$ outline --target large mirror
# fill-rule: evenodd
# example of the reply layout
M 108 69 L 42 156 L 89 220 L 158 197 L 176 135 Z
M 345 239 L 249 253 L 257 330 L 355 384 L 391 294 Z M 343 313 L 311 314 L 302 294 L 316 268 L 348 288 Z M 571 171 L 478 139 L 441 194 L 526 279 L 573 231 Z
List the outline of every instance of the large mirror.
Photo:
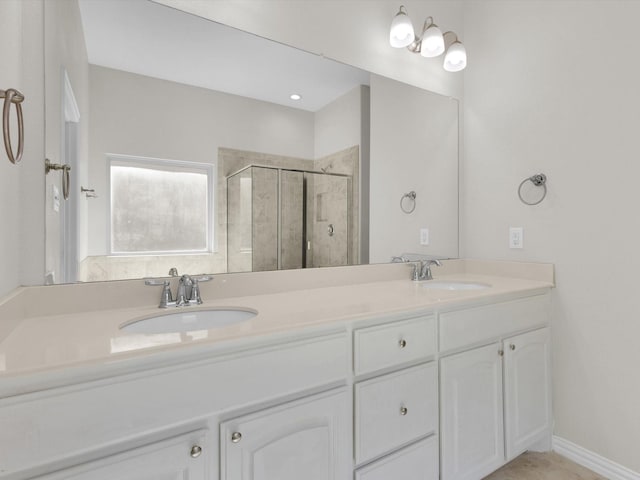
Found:
M 51 167 L 46 179 L 46 283 L 113 280 L 168 275 L 171 268 L 181 273 L 220 273 L 331 266 L 390 261 L 392 256 L 407 253 L 444 257 L 458 256 L 458 106 L 459 102 L 146 0 L 48 0 L 45 4 L 45 49 L 46 151 Z

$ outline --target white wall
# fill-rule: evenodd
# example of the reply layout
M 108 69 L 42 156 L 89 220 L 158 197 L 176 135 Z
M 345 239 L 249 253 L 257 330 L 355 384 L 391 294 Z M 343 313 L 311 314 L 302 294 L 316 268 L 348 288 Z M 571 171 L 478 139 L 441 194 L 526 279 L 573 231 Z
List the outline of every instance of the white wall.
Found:
M 441 257 L 458 257 L 458 101 L 372 74 L 370 92 L 371 96 L 370 185 L 370 263 L 390 262 L 392 256 L 411 253 Z M 400 201 L 404 194 L 412 191 L 417 193 L 415 209 L 410 215 L 400 211 Z M 429 228 L 429 246 L 420 245 L 420 228 Z M 408 210 L 412 204 L 405 201 L 405 206 Z
M 465 15 L 465 40 L 470 60 L 465 76 L 465 155 L 463 189 L 463 255 L 467 257 L 553 262 L 556 266 L 557 287 L 553 293 L 554 385 L 555 434 L 640 472 L 640 395 L 638 339 L 640 335 L 639 255 L 640 154 L 640 65 L 636 60 L 640 42 L 637 32 L 640 3 L 625 1 L 572 1 L 536 2 L 493 0 L 469 3 Z M 528 207 L 520 203 L 515 190 L 522 179 L 541 171 L 548 176 L 549 197 L 539 206 Z M 508 250 L 508 226 L 524 226 L 524 250 Z
M 19 285 L 20 277 L 20 206 L 19 198 L 20 165 L 10 164 L 3 143 L 0 147 L 0 204 L 2 208 L 2 233 L 0 237 L 0 297 Z M 20 57 L 22 50 L 22 9 L 20 0 L 7 0 L 0 3 L 0 38 L 2 66 L 0 70 L 0 89 L 5 90 L 11 88 L 22 90 L 22 73 Z M 15 119 L 15 108 L 12 108 L 12 120 L 11 127 L 14 133 L 18 131 Z M 15 153 L 17 147 L 17 135 L 12 135 Z
M 26 96 L 23 105 L 25 132 L 25 142 L 23 160 L 19 165 L 12 165 L 8 160 L 4 150 L 4 145 L 0 146 L 0 208 L 2 212 L 2 227 L 0 231 L 0 297 L 21 284 L 41 283 L 44 261 L 44 229 L 43 192 L 44 188 L 43 163 L 43 64 L 43 39 L 42 35 L 43 5 L 41 0 L 8 0 L 0 2 L 0 48 L 2 63 L 0 70 L 0 89 L 16 88 Z M 17 126 L 15 122 L 15 110 L 12 109 L 12 125 L 14 151 L 17 147 Z
M 314 158 L 318 159 L 361 143 L 362 125 L 362 87 L 356 87 L 316 112 L 315 113 L 315 133 Z

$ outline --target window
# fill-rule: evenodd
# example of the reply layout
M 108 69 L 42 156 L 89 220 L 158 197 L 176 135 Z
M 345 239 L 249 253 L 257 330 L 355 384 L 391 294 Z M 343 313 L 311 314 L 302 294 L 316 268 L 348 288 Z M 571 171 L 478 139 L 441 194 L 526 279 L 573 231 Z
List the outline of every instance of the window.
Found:
M 213 165 L 189 162 L 109 155 L 110 193 L 110 248 L 112 254 L 155 254 L 200 253 L 212 251 L 213 225 Z

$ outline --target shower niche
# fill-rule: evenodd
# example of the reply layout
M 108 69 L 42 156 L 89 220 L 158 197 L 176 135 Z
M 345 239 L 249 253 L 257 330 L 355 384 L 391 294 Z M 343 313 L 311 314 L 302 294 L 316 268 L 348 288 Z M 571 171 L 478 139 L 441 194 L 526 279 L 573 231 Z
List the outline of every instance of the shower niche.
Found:
M 353 215 L 351 206 L 352 190 L 352 177 L 348 175 L 318 171 L 290 169 L 271 166 L 249 165 L 227 176 L 227 272 L 263 271 L 349 265 L 354 263 L 351 245 L 353 241 Z

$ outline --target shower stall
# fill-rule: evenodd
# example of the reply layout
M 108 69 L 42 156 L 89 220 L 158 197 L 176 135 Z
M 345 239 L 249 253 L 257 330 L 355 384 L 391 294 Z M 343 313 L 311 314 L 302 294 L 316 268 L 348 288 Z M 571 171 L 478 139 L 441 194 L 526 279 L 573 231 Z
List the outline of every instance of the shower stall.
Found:
M 349 175 L 266 166 L 249 165 L 227 177 L 227 272 L 260 271 L 346 265 L 351 264 L 351 227 L 352 223 L 351 198 L 352 180 Z

